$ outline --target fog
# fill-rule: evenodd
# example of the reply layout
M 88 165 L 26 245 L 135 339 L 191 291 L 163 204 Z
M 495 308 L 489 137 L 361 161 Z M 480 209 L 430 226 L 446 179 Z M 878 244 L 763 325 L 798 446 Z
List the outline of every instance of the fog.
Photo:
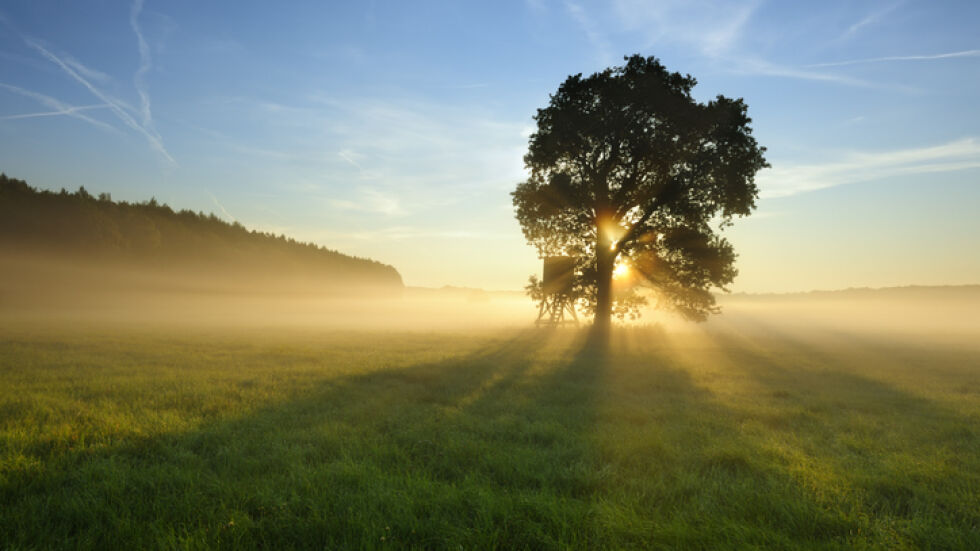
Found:
M 190 328 L 208 326 L 372 330 L 433 330 L 491 328 L 528 324 L 534 320 L 537 308 L 520 292 L 490 292 L 474 289 L 399 288 L 331 282 L 323 283 L 309 277 L 247 273 L 217 273 L 179 265 L 149 269 L 123 264 L 94 263 L 54 256 L 6 252 L 0 255 L 0 319 L 12 323 L 143 324 Z
M 163 326 L 192 330 L 203 327 L 303 329 L 311 330 L 463 331 L 534 326 L 538 308 L 522 292 L 453 288 L 432 289 L 407 287 L 396 292 L 387 287 L 321 285 L 311 279 L 257 277 L 251 274 L 207 274 L 180 265 L 151 270 L 38 255 L 5 253 L 0 256 L 0 322 L 7 326 L 21 324 L 80 327 L 91 326 Z M 621 324 L 628 326 L 654 326 L 678 335 L 737 331 L 748 335 L 773 331 L 859 333 L 905 338 L 911 334 L 942 340 L 972 339 L 980 333 L 980 286 L 918 287 L 770 295 L 718 295 L 722 313 L 699 325 L 650 307 L 638 321 Z

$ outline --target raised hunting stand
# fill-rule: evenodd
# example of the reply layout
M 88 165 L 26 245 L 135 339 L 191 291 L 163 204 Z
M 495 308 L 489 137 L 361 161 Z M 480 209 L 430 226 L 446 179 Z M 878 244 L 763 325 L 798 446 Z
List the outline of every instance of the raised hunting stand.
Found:
M 543 295 L 539 308 L 539 315 L 534 325 L 539 326 L 544 325 L 556 327 L 567 323 L 578 325 L 578 321 L 574 306 L 573 288 L 575 257 L 552 256 L 543 258 L 543 272 L 542 285 Z M 570 315 L 570 319 L 566 319 L 566 312 Z

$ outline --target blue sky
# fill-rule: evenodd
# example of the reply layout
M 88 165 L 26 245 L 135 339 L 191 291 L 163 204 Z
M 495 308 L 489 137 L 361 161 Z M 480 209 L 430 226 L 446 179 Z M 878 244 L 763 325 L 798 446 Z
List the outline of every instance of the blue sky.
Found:
M 408 285 L 463 285 L 499 289 L 519 289 L 539 265 L 513 217 L 509 193 L 524 176 L 522 161 L 535 112 L 568 74 L 604 69 L 632 53 L 658 56 L 669 69 L 695 75 L 699 100 L 723 95 L 746 98 L 756 135 L 774 168 L 759 174 L 762 196 L 757 213 L 727 231 L 741 256 L 735 290 L 754 291 L 980 282 L 980 106 L 980 2 L 930 1 L 868 2 L 658 1 L 372 2 L 12 1 L 0 5 L 0 169 L 37 187 L 110 192 L 115 199 L 142 200 L 153 196 L 178 208 L 212 211 L 226 219 L 396 265 Z

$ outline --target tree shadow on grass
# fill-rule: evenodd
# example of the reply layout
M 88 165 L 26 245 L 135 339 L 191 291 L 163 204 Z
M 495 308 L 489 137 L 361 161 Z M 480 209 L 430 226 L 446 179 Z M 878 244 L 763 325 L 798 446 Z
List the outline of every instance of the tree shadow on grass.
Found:
M 292 399 L 187 432 L 159 436 L 74 457 L 70 469 L 6 480 L 0 488 L 1 501 L 14 513 L 0 513 L 9 545 L 26 547 L 331 548 L 732 548 L 841 548 L 853 543 L 885 548 L 890 541 L 873 508 L 840 489 L 839 449 L 819 450 L 821 436 L 836 430 L 831 414 L 806 408 L 826 406 L 826 400 L 806 401 L 810 387 L 835 375 L 796 376 L 786 373 L 778 358 L 791 356 L 789 343 L 757 343 L 722 335 L 711 336 L 720 357 L 693 355 L 677 346 L 668 334 L 655 329 L 617 331 L 610 349 L 596 348 L 583 332 L 527 332 L 467 356 L 325 380 Z M 705 380 L 705 370 L 743 372 L 771 407 L 759 409 L 724 395 Z M 949 522 L 936 524 L 939 545 L 970 541 Z M 793 466 L 795 454 L 812 455 L 814 466 L 832 472 L 830 481 Z M 865 384 L 850 378 L 839 386 Z
M 757 399 L 732 408 L 735 417 L 786 464 L 786 468 L 823 503 L 861 520 L 866 535 L 885 547 L 913 546 L 920 548 L 973 548 L 980 545 L 980 478 L 980 435 L 976 430 L 976 421 L 939 400 L 899 387 L 890 377 L 936 385 L 936 381 L 954 386 L 952 374 L 968 372 L 943 365 L 944 360 L 960 361 L 962 354 L 938 349 L 928 353 L 913 345 L 850 334 L 803 335 L 766 326 L 746 336 L 723 331 L 711 335 L 715 345 L 727 355 L 729 366 L 749 381 Z
M 787 473 L 774 464 L 763 443 L 742 433 L 738 412 L 721 400 L 696 372 L 713 366 L 704 366 L 668 334 L 661 331 L 637 330 L 612 347 L 603 372 L 604 399 L 601 395 L 595 424 L 594 443 L 602 470 L 607 473 L 601 489 L 594 498 L 593 521 L 601 540 L 617 542 L 613 547 L 644 549 L 786 548 L 838 548 L 855 526 L 836 512 L 826 510 Z
M 14 473 L 0 485 L 0 496 L 8 511 L 2 524 L 7 545 L 33 547 L 145 548 L 160 547 L 368 548 L 386 546 L 436 548 L 544 548 L 574 545 L 588 512 L 587 498 L 593 490 L 589 442 L 594 381 L 601 366 L 583 344 L 580 333 L 532 331 L 465 357 L 395 369 L 382 369 L 322 383 L 290 401 L 261 408 L 239 418 L 221 420 L 190 432 L 160 435 L 115 447 L 84 451 L 68 460 L 68 470 Z

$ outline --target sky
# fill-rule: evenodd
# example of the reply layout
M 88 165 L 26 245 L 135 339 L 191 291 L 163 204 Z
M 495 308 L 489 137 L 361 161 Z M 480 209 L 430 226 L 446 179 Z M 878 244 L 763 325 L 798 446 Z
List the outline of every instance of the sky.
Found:
M 408 285 L 520 289 L 541 266 L 513 215 L 510 193 L 526 175 L 522 162 L 537 111 L 568 75 L 602 70 L 635 53 L 658 57 L 668 69 L 697 77 L 694 96 L 702 102 L 720 95 L 745 98 L 755 134 L 772 166 L 756 176 L 761 191 L 757 211 L 725 231 L 739 253 L 739 275 L 731 290 L 747 292 L 980 283 L 980 2 L 827 0 L 822 2 L 665 0 L 462 2 L 307 2 L 150 0 L 69 2 L 10 0 L 0 4 L 0 170 L 41 189 L 79 188 L 131 202 L 155 198 L 178 209 L 212 212 L 227 220 L 394 265 Z

